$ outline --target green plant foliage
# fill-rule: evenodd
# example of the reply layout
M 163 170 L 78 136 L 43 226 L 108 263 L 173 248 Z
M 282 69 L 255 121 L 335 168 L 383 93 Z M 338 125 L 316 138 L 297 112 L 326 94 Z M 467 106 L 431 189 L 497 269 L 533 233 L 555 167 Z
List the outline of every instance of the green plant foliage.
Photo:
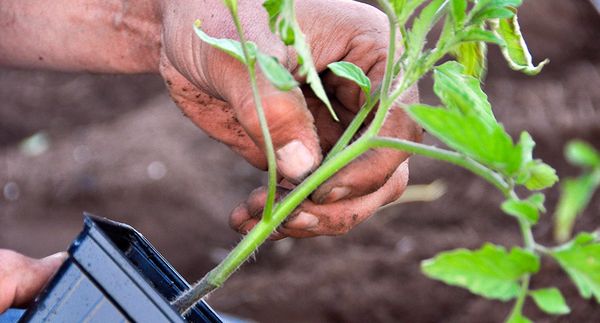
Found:
M 453 22 L 454 28 L 456 31 L 463 27 L 466 18 L 467 0 L 450 0 L 450 16 Z
M 463 287 L 478 295 L 504 301 L 516 299 L 507 321 L 514 323 L 532 322 L 521 313 L 528 295 L 544 311 L 555 315 L 569 313 L 569 308 L 557 288 L 551 288 L 529 291 L 529 281 L 540 268 L 540 255 L 549 255 L 557 260 L 574 282 L 583 297 L 600 299 L 600 244 L 596 235 L 580 234 L 571 242 L 555 248 L 544 247 L 536 242 L 532 230 L 544 208 L 544 194 L 535 193 L 526 198 L 519 198 L 516 188 L 521 185 L 532 191 L 551 187 L 558 179 L 554 169 L 532 155 L 535 143 L 529 133 L 523 131 L 516 143 L 496 119 L 481 85 L 485 72 L 487 43 L 499 45 L 511 68 L 533 75 L 539 73 L 547 61 L 534 66 L 517 21 L 516 10 L 523 0 L 379 0 L 387 15 L 392 36 L 398 32 L 402 35 L 403 55 L 396 61 L 394 36 L 390 38 L 383 85 L 375 90 L 363 71 L 350 62 L 330 63 L 329 68 L 333 73 L 356 83 L 367 96 L 367 101 L 336 144 L 333 153 L 309 176 L 277 204 L 270 217 L 263 217 L 260 222 L 221 263 L 194 287 L 206 294 L 223 283 L 312 192 L 337 171 L 365 152 L 375 148 L 392 148 L 452 163 L 477 174 L 500 190 L 506 201 L 500 206 L 504 212 L 517 219 L 523 238 L 523 248 L 515 247 L 508 251 L 504 247 L 488 244 L 477 250 L 459 249 L 442 253 L 422 263 L 422 270 L 428 276 L 451 285 Z M 403 107 L 414 120 L 451 149 L 445 149 L 398 138 L 379 137 L 379 133 L 388 113 L 402 94 L 433 69 L 434 91 L 441 102 L 441 108 L 420 104 Z M 586 168 L 583 177 L 565 182 L 556 217 L 557 230 L 565 240 L 570 234 L 575 217 L 588 203 L 594 190 L 600 185 L 600 154 L 588 145 L 578 142 L 567 147 L 567 158 L 573 163 Z M 296 20 L 293 0 L 266 0 L 263 4 L 268 13 L 270 27 L 286 45 L 293 46 L 298 55 L 299 74 L 305 77 L 317 96 L 326 103 L 335 117 L 313 63 L 310 50 Z M 260 53 L 252 42 L 245 49 L 237 42 L 214 39 L 203 33 L 197 25 L 196 32 L 204 41 L 229 53 L 241 62 L 253 67 L 256 59 L 267 78 L 280 89 L 288 90 L 298 85 L 291 74 L 274 58 Z M 443 22 L 442 32 L 434 46 L 426 46 L 429 33 L 439 21 Z M 378 107 L 368 129 L 352 142 L 373 107 Z M 237 7 L 234 0 L 225 0 L 235 19 Z M 436 67 L 449 53 L 457 59 Z M 245 62 L 242 48 L 251 54 L 249 61 Z M 268 187 L 276 188 L 274 179 Z M 249 67 L 250 79 L 255 76 Z
M 545 211 L 543 204 L 545 199 L 543 194 L 537 193 L 524 200 L 510 199 L 502 203 L 501 207 L 504 212 L 510 215 L 515 217 L 520 218 L 526 221 L 531 225 L 536 224 L 539 219 L 539 211 Z
M 464 115 L 458 111 L 432 107 L 424 105 L 414 105 L 409 107 L 409 115 L 428 131 L 450 147 L 476 160 L 493 169 L 509 174 L 516 172 L 520 165 L 520 157 L 510 137 L 500 125 L 489 126 L 477 116 L 469 115 Z
M 198 19 L 194 25 L 194 30 L 196 34 L 200 39 L 208 44 L 225 52 L 245 65 L 254 64 L 254 61 L 258 61 L 260 67 L 263 73 L 270 82 L 277 88 L 284 91 L 290 90 L 298 85 L 289 71 L 279 63 L 277 59 L 262 53 L 258 51 L 256 44 L 252 42 L 247 42 L 246 46 L 251 58 L 251 62 L 247 62 L 243 52 L 241 43 L 237 41 L 229 39 L 220 39 L 212 37 L 207 34 L 200 28 L 201 23 Z M 237 4 L 234 0 L 233 4 Z
M 600 185 L 600 171 L 594 171 L 594 172 L 582 175 L 577 178 L 569 178 L 562 181 L 560 198 L 554 215 L 555 219 L 555 239 L 560 242 L 566 241 L 571 235 L 574 223 L 577 217 L 588 205 L 594 193 Z
M 559 180 L 555 170 L 550 166 L 537 159 L 533 159 L 533 148 L 535 147 L 535 143 L 528 132 L 523 132 L 520 137 L 518 146 L 521 148 L 522 158 L 522 167 L 518 175 L 515 180 L 517 184 L 525 185 L 530 190 L 541 190 L 552 186 Z
M 471 28 L 458 32 L 457 35 L 458 40 L 462 42 L 471 42 L 475 41 L 492 43 L 496 44 L 501 45 L 505 44 L 503 40 L 495 35 L 494 33 L 486 30 L 481 27 L 471 27 Z
M 479 27 L 474 27 L 458 33 L 457 38 L 459 43 L 452 51 L 452 55 L 456 58 L 459 63 L 465 67 L 464 74 L 474 77 L 479 80 L 483 80 L 487 69 L 487 43 L 494 43 L 500 45 L 504 44 L 503 40 L 497 37 L 491 32 Z
M 556 288 L 543 288 L 545 289 L 532 290 L 529 294 L 540 309 L 549 314 L 554 314 L 559 315 L 566 314 L 570 313 L 570 308 L 566 303 L 563 296 L 560 291 Z
M 301 76 L 306 76 L 306 81 L 310 86 L 315 95 L 326 105 L 330 113 L 335 120 L 339 121 L 337 116 L 331 105 L 315 67 L 312 58 L 310 48 L 306 42 L 305 37 L 296 20 L 293 0 L 267 0 L 262 4 L 269 16 L 269 24 L 272 32 L 277 33 L 285 44 L 293 46 L 297 54 L 300 67 L 298 71 Z
M 487 50 L 487 46 L 484 42 L 478 41 L 472 41 L 459 44 L 454 50 L 453 53 L 459 63 L 461 63 L 465 68 L 465 74 L 472 76 L 480 80 L 484 78 L 487 67 L 487 61 L 486 56 Z
M 429 4 L 424 7 L 419 16 L 415 18 L 409 34 L 407 35 L 405 55 L 407 62 L 413 62 L 417 60 L 425 45 L 426 37 L 433 26 L 441 17 L 440 13 L 443 5 L 444 6 L 448 3 L 444 0 L 432 0 Z
M 526 164 L 525 169 L 525 173 L 528 174 L 527 179 L 523 183 L 527 189 L 532 190 L 541 190 L 552 186 L 558 181 L 558 177 L 555 170 L 550 166 L 544 163 L 540 160 L 535 160 Z
M 539 257 L 531 252 L 518 248 L 513 248 L 509 253 L 502 247 L 486 243 L 481 249 L 473 251 L 462 249 L 440 253 L 434 258 L 426 260 L 422 263 L 422 270 L 428 277 L 442 281 L 447 284 L 466 288 L 473 293 L 487 298 L 505 301 L 515 298 L 519 294 L 520 288 L 519 279 L 524 275 L 537 272 L 539 268 Z
M 395 15 L 399 25 L 404 25 L 406 22 L 419 6 L 420 6 L 427 0 L 389 0 L 394 10 Z
M 259 52 L 257 55 L 257 60 L 261 69 L 263 73 L 267 78 L 274 86 L 280 90 L 284 91 L 288 91 L 292 89 L 298 85 L 298 84 L 293 77 L 289 71 L 283 66 L 279 62 L 276 58 Z
M 244 56 L 243 50 L 240 42 L 234 40 L 228 39 L 224 39 L 214 38 L 205 33 L 201 28 L 201 20 L 196 20 L 194 24 L 194 30 L 196 34 L 200 39 L 208 44 L 225 52 L 239 61 L 246 65 L 250 64 L 246 60 Z M 247 48 L 251 56 L 252 57 L 256 57 L 257 49 L 256 44 L 248 41 Z
M 517 313 L 513 315 L 505 322 L 508 323 L 532 323 L 532 321 L 520 313 Z
M 497 123 L 492 111 L 492 107 L 488 101 L 487 95 L 481 90 L 479 80 L 468 75 L 468 73 L 460 63 L 454 62 L 448 62 L 434 69 L 434 92 L 448 109 L 460 112 L 465 115 L 471 115 L 482 119 L 485 124 L 492 126 Z
M 529 51 L 522 35 L 516 14 L 511 17 L 503 17 L 506 18 L 493 21 L 491 23 L 492 28 L 497 35 L 505 41 L 506 45 L 501 47 L 504 56 L 511 68 L 529 75 L 535 75 L 540 73 L 543 67 L 549 63 L 548 59 L 544 60 L 536 66 L 533 64 L 531 55 Z M 515 12 L 517 10 L 511 9 Z
M 420 104 L 409 106 L 408 111 L 411 117 L 424 127 L 428 131 L 450 147 L 496 170 L 508 175 L 514 174 L 522 168 L 523 162 L 523 148 L 521 144 L 515 145 L 511 138 L 500 124 L 496 122 L 486 95 L 482 91 L 478 80 L 470 76 L 462 74 L 464 69 L 458 62 L 448 62 L 437 68 L 434 74 L 434 91 L 447 108 L 436 108 Z
M 370 98 L 371 86 L 371 81 L 358 66 L 350 62 L 341 61 L 329 64 L 328 68 L 336 75 L 352 81 L 356 83 L 361 89 L 365 95 L 368 100 Z
M 490 19 L 505 18 L 510 18 L 514 16 L 515 12 L 510 9 L 518 7 L 522 4 L 522 0 L 481 0 L 477 1 L 474 7 L 469 14 L 469 19 L 468 17 L 469 24 L 478 24 Z
M 561 266 L 569 276 L 578 289 L 581 296 L 587 300 L 593 296 L 599 304 L 600 302 L 600 244 L 596 235 L 585 233 L 580 233 L 573 241 L 551 253 L 553 257 Z
M 570 238 L 576 218 L 588 205 L 594 193 L 600 185 L 600 154 L 593 147 L 586 143 L 578 140 L 569 142 L 565 150 L 566 157 L 572 164 L 585 168 L 583 174 L 576 178 L 568 178 L 563 181 L 561 187 L 561 193 L 554 217 L 555 224 L 554 229 L 554 239 L 560 242 L 565 242 Z
M 597 150 L 587 143 L 580 140 L 573 140 L 567 144 L 565 151 L 565 155 L 568 161 L 574 165 L 582 167 L 594 168 L 595 167 L 600 167 L 600 154 Z

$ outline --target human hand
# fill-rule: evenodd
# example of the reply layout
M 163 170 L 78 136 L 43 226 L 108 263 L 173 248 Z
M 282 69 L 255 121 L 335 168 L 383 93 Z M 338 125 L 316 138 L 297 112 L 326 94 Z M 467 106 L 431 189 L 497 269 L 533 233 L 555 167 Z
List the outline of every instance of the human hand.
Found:
M 342 122 L 336 123 L 321 102 L 305 87 L 287 92 L 279 92 L 259 73 L 258 80 L 264 108 L 276 152 L 278 171 L 282 178 L 282 185 L 289 189 L 301 181 L 322 162 L 323 155 L 333 146 L 362 104 L 364 97 L 357 86 L 328 72 L 325 67 L 331 62 L 350 61 L 364 70 L 376 87 L 384 73 L 388 38 L 387 18 L 375 8 L 355 2 L 336 0 L 307 0 L 296 2 L 298 20 L 311 47 L 316 68 L 322 74 L 324 85 Z M 255 166 L 262 169 L 266 168 L 261 131 L 253 102 L 247 74 L 244 66 L 226 54 L 200 41 L 193 33 L 191 26 L 194 20 L 199 18 L 203 21 L 202 27 L 209 35 L 219 38 L 236 38 L 235 29 L 227 10 L 218 0 L 201 3 L 194 1 L 167 2 L 163 9 L 163 31 L 160 69 L 175 102 L 193 122 L 213 137 L 225 143 Z M 370 150 L 324 183 L 312 194 L 311 199 L 303 202 L 272 238 L 342 234 L 374 213 L 379 207 L 396 199 L 403 193 L 408 177 L 407 154 L 389 149 Z M 293 50 L 285 46 L 268 28 L 266 13 L 261 6 L 262 1 L 245 1 L 239 3 L 239 14 L 247 37 L 258 45 L 260 50 L 276 57 L 302 82 L 297 76 L 298 65 Z M 249 198 L 231 213 L 230 226 L 243 233 L 249 231 L 259 220 L 265 197 L 265 188 L 259 188 L 252 193 Z M 381 135 L 418 141 L 421 129 L 399 108 L 391 110 L 381 131 Z M 401 98 L 405 102 L 416 102 L 418 95 L 414 87 Z M 204 93 L 227 102 L 227 105 L 209 97 Z
M 66 252 L 61 252 L 42 259 L 33 259 L 7 249 L 0 249 L 0 313 L 2 313 L 11 307 L 23 307 L 29 304 L 38 294 L 51 277 L 58 269 L 68 256 Z

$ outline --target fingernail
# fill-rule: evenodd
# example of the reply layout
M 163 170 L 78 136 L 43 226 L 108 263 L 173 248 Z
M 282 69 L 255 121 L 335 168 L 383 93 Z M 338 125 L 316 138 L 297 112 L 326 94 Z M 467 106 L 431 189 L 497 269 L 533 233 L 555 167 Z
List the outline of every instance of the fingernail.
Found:
M 302 211 L 296 216 L 291 220 L 285 224 L 285 227 L 289 229 L 308 229 L 316 227 L 319 223 L 319 219 L 314 215 L 307 212 Z
M 68 257 L 68 253 L 64 251 L 62 251 L 51 255 L 44 258 L 42 259 L 45 260 L 59 260 L 59 259 L 63 261 L 67 259 Z
M 287 236 L 277 231 L 275 231 L 270 235 L 268 239 L 272 241 L 275 241 L 280 240 L 287 237 Z
M 313 167 L 315 162 L 314 156 L 304 144 L 298 140 L 293 140 L 275 152 L 278 160 L 279 160 L 278 167 L 282 174 L 289 179 L 299 181 L 309 174 Z
M 325 197 L 322 202 L 325 203 L 330 203 L 338 201 L 344 198 L 350 194 L 351 192 L 350 188 L 346 187 L 334 187 Z

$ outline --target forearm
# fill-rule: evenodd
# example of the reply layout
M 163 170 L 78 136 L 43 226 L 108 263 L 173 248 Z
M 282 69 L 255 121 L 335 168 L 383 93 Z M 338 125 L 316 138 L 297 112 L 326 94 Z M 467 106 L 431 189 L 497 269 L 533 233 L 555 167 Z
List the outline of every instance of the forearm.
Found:
M 70 71 L 83 71 L 115 73 L 128 73 L 157 72 L 160 49 L 161 14 L 159 0 L 0 0 L 0 65 L 24 68 L 43 68 Z

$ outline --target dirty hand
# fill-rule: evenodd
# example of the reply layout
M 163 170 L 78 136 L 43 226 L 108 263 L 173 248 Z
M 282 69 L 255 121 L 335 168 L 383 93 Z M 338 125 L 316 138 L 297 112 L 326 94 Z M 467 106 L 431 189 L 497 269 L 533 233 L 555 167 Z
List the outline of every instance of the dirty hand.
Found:
M 141 0 L 56 0 L 51 2 L 40 0 L 4 0 L 0 12 L 0 65 L 31 68 L 48 68 L 66 71 L 84 71 L 118 73 L 161 72 L 174 100 L 193 121 L 210 135 L 228 145 L 253 165 L 262 169 L 266 167 L 260 128 L 255 112 L 246 71 L 243 65 L 222 52 L 203 43 L 194 35 L 192 27 L 195 19 L 201 19 L 203 29 L 212 37 L 237 38 L 230 15 L 220 0 L 145 1 Z M 363 98 L 358 87 L 331 74 L 325 67 L 331 62 L 350 61 L 362 68 L 376 87 L 384 72 L 388 35 L 387 19 L 378 9 L 357 2 L 344 0 L 304 0 L 295 2 L 298 21 L 312 49 L 315 64 L 341 122 L 335 123 L 324 106 L 307 91 L 299 89 L 285 93 L 277 91 L 260 74 L 258 82 L 276 151 L 279 174 L 289 183 L 298 183 L 317 167 L 360 107 Z M 324 234 L 330 235 L 343 233 L 368 217 L 382 205 L 395 199 L 403 192 L 407 179 L 406 154 L 390 150 L 371 150 L 346 167 L 319 187 L 309 200 L 303 203 L 279 230 L 282 235 L 302 237 Z M 294 73 L 299 70 L 293 49 L 284 46 L 269 30 L 267 14 L 261 6 L 263 0 L 245 0 L 238 3 L 240 17 L 247 38 L 255 42 L 260 50 L 276 57 Z M 265 194 L 260 189 L 231 214 L 231 226 L 245 233 L 257 223 Z M 381 131 L 381 135 L 416 140 L 421 132 L 399 108 L 390 112 Z M 417 101 L 417 95 L 415 89 L 407 92 L 402 100 Z
M 337 0 L 307 0 L 296 2 L 296 9 L 299 23 L 311 47 L 318 72 L 322 74 L 324 84 L 341 122 L 337 123 L 332 119 L 324 105 L 305 88 L 281 93 L 259 74 L 258 81 L 265 111 L 276 152 L 278 172 L 288 188 L 300 182 L 316 168 L 356 113 L 364 99 L 358 87 L 326 71 L 326 67 L 330 62 L 349 61 L 361 67 L 376 87 L 384 74 L 388 37 L 387 18 L 377 9 L 357 2 Z M 190 27 L 195 19 L 201 19 L 204 31 L 216 38 L 238 38 L 227 9 L 217 0 L 202 2 L 196 1 L 169 1 L 164 10 L 163 41 L 160 69 L 175 102 L 193 122 L 213 137 L 227 144 L 253 165 L 262 169 L 266 168 L 262 138 L 245 67 L 226 54 L 200 41 Z M 273 238 L 342 234 L 374 213 L 379 207 L 396 199 L 403 193 L 408 177 L 407 154 L 391 150 L 379 149 L 370 151 L 350 164 L 319 187 L 290 217 Z M 239 5 L 239 14 L 247 37 L 256 43 L 261 51 L 275 56 L 297 77 L 298 66 L 293 49 L 286 47 L 268 28 L 266 12 L 261 6 L 262 1 L 241 1 Z M 234 210 L 230 218 L 231 227 L 245 234 L 259 221 L 266 193 L 266 188 L 259 188 L 250 195 L 249 199 Z M 380 135 L 416 140 L 421 132 L 400 108 L 391 111 Z M 417 101 L 417 95 L 415 88 L 401 98 L 406 101 Z M 202 93 L 204 92 L 229 104 L 224 105 Z
M 11 307 L 23 307 L 30 303 L 37 295 L 53 274 L 58 270 L 59 266 L 63 263 L 67 256 L 65 252 L 58 253 L 39 260 L 30 258 L 10 250 L 0 249 L 0 313 L 2 313 Z

